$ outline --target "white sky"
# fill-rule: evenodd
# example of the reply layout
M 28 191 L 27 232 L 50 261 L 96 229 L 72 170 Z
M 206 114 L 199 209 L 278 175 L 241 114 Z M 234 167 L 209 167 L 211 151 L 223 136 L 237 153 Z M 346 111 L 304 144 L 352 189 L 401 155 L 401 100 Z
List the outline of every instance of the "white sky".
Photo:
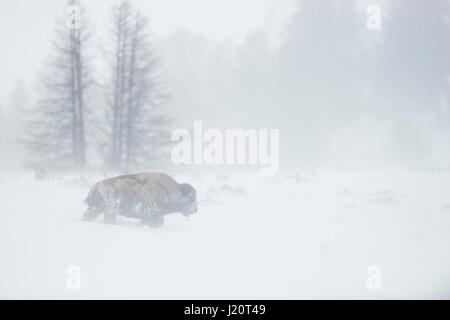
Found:
M 296 8 L 296 0 L 135 0 L 131 1 L 145 13 L 151 20 L 154 34 L 158 37 L 163 37 L 180 28 L 203 34 L 214 40 L 232 39 L 237 42 L 242 41 L 248 33 L 258 29 L 263 28 L 269 31 L 273 41 L 276 41 L 278 34 L 283 28 L 287 20 Z M 22 77 L 29 86 L 33 75 L 41 63 L 49 48 L 49 41 L 53 35 L 53 27 L 55 18 L 65 13 L 66 0 L 0 0 L 0 105 L 6 103 L 9 94 L 17 79 Z M 82 2 L 87 9 L 90 22 L 100 34 L 105 27 L 106 22 L 110 14 L 110 6 L 119 2 L 115 0 L 86 0 Z

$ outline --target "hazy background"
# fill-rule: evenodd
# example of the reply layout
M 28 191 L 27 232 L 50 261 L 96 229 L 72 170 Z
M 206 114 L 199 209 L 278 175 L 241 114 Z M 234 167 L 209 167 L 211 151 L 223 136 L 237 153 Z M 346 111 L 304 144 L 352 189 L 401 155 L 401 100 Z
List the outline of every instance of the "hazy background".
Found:
M 176 121 L 171 126 L 191 128 L 193 120 L 202 120 L 205 127 L 230 128 L 280 128 L 281 168 L 328 166 L 350 169 L 360 167 L 366 168 L 407 167 L 422 168 L 435 167 L 448 168 L 450 151 L 449 136 L 448 74 L 449 70 L 449 2 L 443 0 L 426 3 L 422 1 L 277 1 L 172 1 L 132 1 L 150 20 L 153 37 L 167 80 L 167 89 L 172 96 L 168 110 Z M 49 50 L 56 17 L 64 17 L 66 1 L 0 1 L 0 36 L 2 47 L 0 66 L 0 85 L 2 166 L 21 164 L 20 148 L 12 142 L 20 131 L 16 124 L 17 107 L 35 100 L 36 73 Z M 102 46 L 111 5 L 118 3 L 111 1 L 90 1 L 83 4 L 93 33 L 94 71 L 102 75 Z M 366 26 L 368 4 L 380 5 L 381 12 L 381 30 L 369 30 Z

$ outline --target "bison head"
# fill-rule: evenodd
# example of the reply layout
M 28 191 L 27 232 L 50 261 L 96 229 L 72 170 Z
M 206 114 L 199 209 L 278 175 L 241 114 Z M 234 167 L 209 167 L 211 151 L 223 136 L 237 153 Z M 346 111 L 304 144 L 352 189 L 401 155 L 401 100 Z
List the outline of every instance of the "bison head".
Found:
M 193 214 L 197 212 L 197 209 L 196 190 L 189 184 L 184 183 L 179 185 L 180 189 L 180 210 L 183 215 L 188 216 Z

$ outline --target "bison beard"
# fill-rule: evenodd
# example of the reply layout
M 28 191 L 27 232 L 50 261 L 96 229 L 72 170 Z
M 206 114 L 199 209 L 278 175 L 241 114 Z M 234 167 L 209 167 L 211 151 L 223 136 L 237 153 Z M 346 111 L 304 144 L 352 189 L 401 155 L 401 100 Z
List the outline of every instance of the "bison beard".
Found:
M 178 183 L 168 175 L 163 173 L 138 173 L 140 174 L 126 175 L 100 181 L 92 186 L 86 200 L 88 207 L 87 211 L 83 214 L 83 220 L 90 221 L 96 219 L 99 215 L 103 214 L 105 223 L 114 223 L 118 215 L 141 219 L 141 224 L 153 227 L 158 227 L 164 224 L 164 216 L 171 213 L 181 212 L 185 217 L 197 212 L 196 190 L 190 185 Z

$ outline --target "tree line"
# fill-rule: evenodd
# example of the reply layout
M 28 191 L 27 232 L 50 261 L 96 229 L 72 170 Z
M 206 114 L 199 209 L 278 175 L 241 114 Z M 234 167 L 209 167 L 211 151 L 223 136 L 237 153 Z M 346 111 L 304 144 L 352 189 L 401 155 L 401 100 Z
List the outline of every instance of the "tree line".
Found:
M 52 50 L 38 76 L 38 97 L 35 103 L 24 113 L 23 122 L 26 135 L 23 141 L 28 152 L 28 164 L 33 166 L 63 169 L 82 169 L 88 165 L 88 149 L 95 149 L 100 156 L 103 164 L 112 169 L 127 171 L 140 166 L 157 166 L 167 151 L 170 139 L 167 129 L 170 119 L 164 107 L 169 97 L 164 88 L 164 80 L 160 68 L 160 62 L 152 43 L 148 17 L 144 16 L 126 0 L 113 7 L 107 38 L 102 46 L 100 58 L 105 62 L 105 73 L 100 77 L 94 74 L 93 33 L 85 18 L 85 9 L 80 6 L 79 0 L 69 0 L 67 15 L 62 19 L 57 20 L 52 46 Z
M 165 38 L 164 43 L 168 49 L 165 58 L 169 62 L 175 95 L 170 103 L 184 113 L 179 119 L 195 120 L 197 114 L 216 126 L 251 128 L 281 128 L 280 150 L 289 150 L 289 156 L 282 161 L 284 165 L 309 167 L 335 159 L 346 166 L 357 162 L 383 165 L 390 162 L 420 164 L 427 163 L 434 151 L 448 150 L 446 136 L 450 122 L 449 93 L 450 51 L 449 32 L 450 3 L 446 0 L 438 0 L 428 3 L 421 0 L 374 1 L 298 0 L 298 7 L 283 30 L 278 46 L 269 46 L 268 30 L 257 30 L 247 35 L 245 41 L 238 46 L 225 41 L 215 47 L 208 38 L 186 32 L 177 32 Z M 36 130 L 29 146 L 37 149 L 36 154 L 53 159 L 53 163 L 87 163 L 80 150 L 97 146 L 107 165 L 124 168 L 146 163 L 150 164 L 162 157 L 170 135 L 163 132 L 169 121 L 163 104 L 168 98 L 163 91 L 163 83 L 157 67 L 158 61 L 146 32 L 145 19 L 125 1 L 114 8 L 107 43 L 101 56 L 108 62 L 107 73 L 98 84 L 93 79 L 90 67 L 83 67 L 81 83 L 55 60 L 51 60 L 55 70 L 44 74 L 42 99 L 36 122 L 27 122 L 27 130 Z M 381 8 L 381 28 L 375 31 L 367 28 L 367 8 L 371 4 Z M 69 32 L 89 38 L 84 21 L 80 31 L 69 30 L 62 21 L 59 25 L 67 42 Z M 77 66 L 79 58 L 70 59 L 66 49 L 59 55 L 60 47 L 52 52 L 67 65 Z M 87 51 L 87 41 L 81 39 L 81 65 L 91 64 Z M 62 72 L 67 76 L 66 84 L 46 87 L 46 81 L 61 82 L 64 78 L 53 76 Z M 78 123 L 80 100 L 82 105 L 84 127 L 70 125 Z M 101 94 L 87 97 L 95 86 L 101 87 Z M 81 99 L 68 91 L 75 92 L 84 87 Z M 58 107 L 64 109 L 53 116 Z

